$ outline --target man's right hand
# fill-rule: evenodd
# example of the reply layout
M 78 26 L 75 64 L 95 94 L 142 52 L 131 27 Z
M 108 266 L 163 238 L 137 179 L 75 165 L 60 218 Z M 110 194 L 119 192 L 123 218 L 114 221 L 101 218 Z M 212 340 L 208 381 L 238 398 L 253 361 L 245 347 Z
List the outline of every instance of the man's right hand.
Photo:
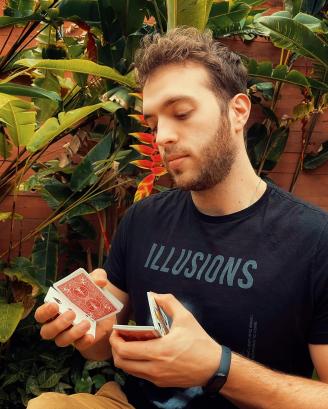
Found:
M 39 307 L 35 313 L 35 319 L 42 325 L 40 333 L 42 338 L 46 340 L 54 340 L 57 346 L 61 347 L 65 347 L 73 344 L 78 350 L 83 351 L 91 347 L 107 334 L 109 334 L 108 331 L 116 321 L 116 317 L 114 316 L 97 323 L 96 338 L 89 334 L 86 334 L 90 327 L 90 323 L 85 320 L 76 325 L 72 325 L 75 318 L 75 313 L 72 311 L 67 311 L 63 314 L 59 314 L 59 308 L 57 304 L 53 303 L 46 303 Z M 97 269 L 89 274 L 99 287 L 105 287 L 109 284 L 105 270 L 101 269 Z

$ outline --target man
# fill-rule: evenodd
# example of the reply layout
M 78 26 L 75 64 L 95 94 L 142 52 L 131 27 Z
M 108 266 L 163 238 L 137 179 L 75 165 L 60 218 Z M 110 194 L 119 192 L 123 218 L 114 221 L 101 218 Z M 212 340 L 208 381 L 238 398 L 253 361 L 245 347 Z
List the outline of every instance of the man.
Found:
M 138 325 L 150 324 L 146 293 L 153 290 L 157 302 L 172 319 L 171 332 L 162 338 L 148 341 L 126 342 L 111 328 L 114 320 L 110 319 L 98 325 L 95 341 L 86 332 L 89 326 L 82 324 L 70 327 L 75 315 L 70 311 L 56 318 L 57 308 L 52 304 L 41 306 L 36 313 L 36 319 L 43 324 L 41 334 L 44 339 L 54 339 L 57 345 L 66 346 L 72 343 L 89 359 L 106 359 L 113 355 L 115 365 L 130 374 L 123 393 L 115 383 L 108 383 L 96 395 L 80 394 L 68 396 L 49 393 L 30 401 L 29 409 L 42 408 L 168 408 L 172 409 L 195 408 L 319 409 L 328 407 L 328 312 L 328 249 L 327 214 L 263 181 L 255 174 L 247 156 L 243 136 L 251 105 L 246 93 L 247 73 L 238 56 L 213 41 L 209 32 L 202 34 L 191 28 L 179 28 L 161 36 L 146 39 L 136 59 L 138 78 L 143 90 L 144 114 L 154 134 L 166 167 L 174 179 L 177 189 L 155 195 L 131 207 L 121 222 L 105 267 L 109 277 L 101 268 L 91 273 L 99 286 L 106 286 L 126 305 L 117 322 L 125 322 L 131 309 Z M 310 380 L 314 365 L 321 381 Z

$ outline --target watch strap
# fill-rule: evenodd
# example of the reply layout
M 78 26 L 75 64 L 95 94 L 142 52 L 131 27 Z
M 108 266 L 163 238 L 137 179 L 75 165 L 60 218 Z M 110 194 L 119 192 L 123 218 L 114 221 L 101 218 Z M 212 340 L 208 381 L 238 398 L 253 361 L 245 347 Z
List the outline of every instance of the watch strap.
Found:
M 229 373 L 231 362 L 231 349 L 221 344 L 222 351 L 221 352 L 221 357 L 219 367 L 218 369 L 203 388 L 204 393 L 211 396 L 216 395 L 226 382 Z

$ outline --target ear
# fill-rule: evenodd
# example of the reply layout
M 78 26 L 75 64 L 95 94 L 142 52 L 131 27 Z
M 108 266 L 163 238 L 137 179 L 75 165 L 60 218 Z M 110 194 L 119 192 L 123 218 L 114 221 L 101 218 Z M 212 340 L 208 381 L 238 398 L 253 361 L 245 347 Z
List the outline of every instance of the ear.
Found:
M 247 95 L 242 93 L 239 93 L 232 98 L 229 103 L 230 119 L 231 125 L 235 133 L 243 132 L 243 130 L 249 117 L 251 108 L 251 103 Z

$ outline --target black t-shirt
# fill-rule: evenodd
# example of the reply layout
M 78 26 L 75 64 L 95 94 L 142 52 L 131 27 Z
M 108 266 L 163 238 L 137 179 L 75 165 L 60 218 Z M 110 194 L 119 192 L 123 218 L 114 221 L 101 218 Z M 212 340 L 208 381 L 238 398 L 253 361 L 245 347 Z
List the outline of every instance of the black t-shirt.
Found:
M 246 209 L 229 215 L 214 217 L 201 214 L 194 205 L 190 194 L 176 189 L 154 195 L 132 206 L 121 221 L 105 266 L 110 281 L 116 286 L 129 294 L 135 320 L 138 325 L 151 325 L 146 292 L 171 293 L 190 310 L 210 336 L 234 351 L 274 369 L 287 373 L 310 377 L 313 370 L 307 344 L 328 344 L 328 215 L 321 210 L 296 198 L 269 183 L 265 193 L 257 202 Z M 219 395 L 214 400 L 203 397 L 200 386 L 188 389 L 174 388 L 159 388 L 146 381 L 129 376 L 126 386 L 129 401 L 139 409 L 152 408 L 179 409 L 202 408 L 228 409 L 236 407 Z

